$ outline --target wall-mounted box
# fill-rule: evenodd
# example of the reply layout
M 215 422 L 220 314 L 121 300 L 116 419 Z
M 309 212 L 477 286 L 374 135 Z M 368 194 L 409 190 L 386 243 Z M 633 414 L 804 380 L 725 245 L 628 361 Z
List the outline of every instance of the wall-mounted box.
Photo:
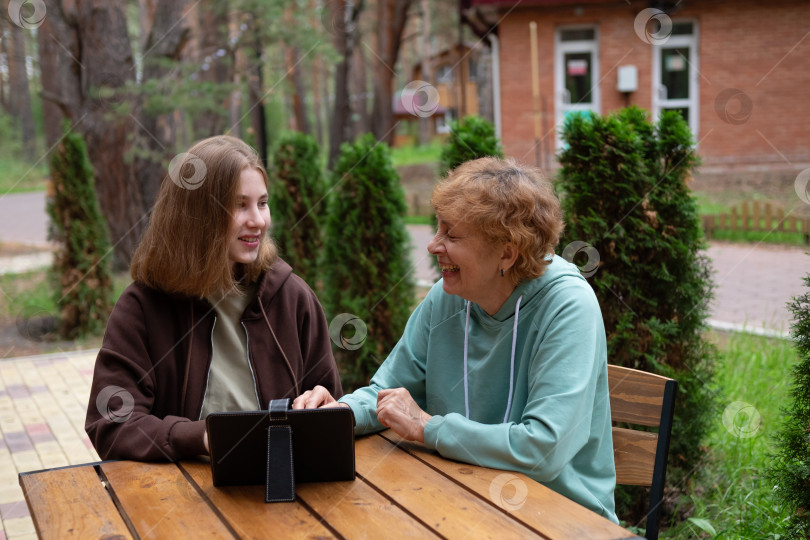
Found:
M 638 88 L 638 78 L 637 67 L 634 65 L 627 65 L 618 67 L 617 90 L 621 92 L 635 92 Z

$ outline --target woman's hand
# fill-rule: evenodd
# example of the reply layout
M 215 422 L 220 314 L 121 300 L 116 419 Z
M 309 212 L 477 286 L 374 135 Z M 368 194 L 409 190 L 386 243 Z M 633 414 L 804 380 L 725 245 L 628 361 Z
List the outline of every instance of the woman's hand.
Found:
M 347 404 L 337 402 L 325 387 L 317 384 L 313 389 L 304 392 L 293 401 L 292 409 L 307 409 L 325 407 L 348 407 Z
M 377 398 L 377 413 L 378 421 L 398 434 L 408 440 L 424 443 L 424 427 L 431 417 L 419 407 L 405 388 L 397 388 L 395 389 L 384 389 L 379 392 Z

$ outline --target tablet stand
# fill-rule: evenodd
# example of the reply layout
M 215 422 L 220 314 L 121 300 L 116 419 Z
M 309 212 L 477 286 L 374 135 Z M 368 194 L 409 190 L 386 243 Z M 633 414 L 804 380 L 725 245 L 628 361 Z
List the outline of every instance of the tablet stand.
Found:
M 270 425 L 267 429 L 267 446 L 266 487 L 265 502 L 291 502 L 295 500 L 295 485 L 291 426 L 283 423 L 287 421 L 287 412 L 290 406 L 290 399 L 277 399 L 270 401 L 268 408 L 270 415 Z

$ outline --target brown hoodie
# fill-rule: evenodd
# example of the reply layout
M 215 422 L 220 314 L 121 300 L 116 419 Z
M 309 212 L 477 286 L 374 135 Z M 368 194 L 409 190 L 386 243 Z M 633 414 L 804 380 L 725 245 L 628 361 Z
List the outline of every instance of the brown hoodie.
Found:
M 206 453 L 203 444 L 204 422 L 200 417 L 212 353 L 212 332 L 216 313 L 206 300 L 172 295 L 134 282 L 124 291 L 112 312 L 95 366 L 85 428 L 101 459 L 178 460 Z M 294 397 L 318 384 L 325 386 L 335 397 L 343 394 L 333 355 L 324 312 L 314 293 L 280 258 L 261 278 L 257 295 L 241 316 L 248 338 L 248 353 L 260 402 L 265 405 L 272 399 Z

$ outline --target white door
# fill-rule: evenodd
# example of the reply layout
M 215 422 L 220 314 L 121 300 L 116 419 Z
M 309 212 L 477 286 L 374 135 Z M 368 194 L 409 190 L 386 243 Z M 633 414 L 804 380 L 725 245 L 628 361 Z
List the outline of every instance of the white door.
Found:
M 555 118 L 558 135 L 566 118 L 572 112 L 589 111 L 600 113 L 601 105 L 599 82 L 599 63 L 597 27 L 562 27 L 557 29 L 555 44 Z M 557 149 L 563 148 L 559 134 L 557 140 Z
M 661 44 L 653 46 L 653 113 L 657 116 L 664 110 L 678 110 L 688 123 L 694 135 L 698 134 L 698 83 L 697 24 L 693 22 L 673 22 L 672 32 L 669 38 Z

